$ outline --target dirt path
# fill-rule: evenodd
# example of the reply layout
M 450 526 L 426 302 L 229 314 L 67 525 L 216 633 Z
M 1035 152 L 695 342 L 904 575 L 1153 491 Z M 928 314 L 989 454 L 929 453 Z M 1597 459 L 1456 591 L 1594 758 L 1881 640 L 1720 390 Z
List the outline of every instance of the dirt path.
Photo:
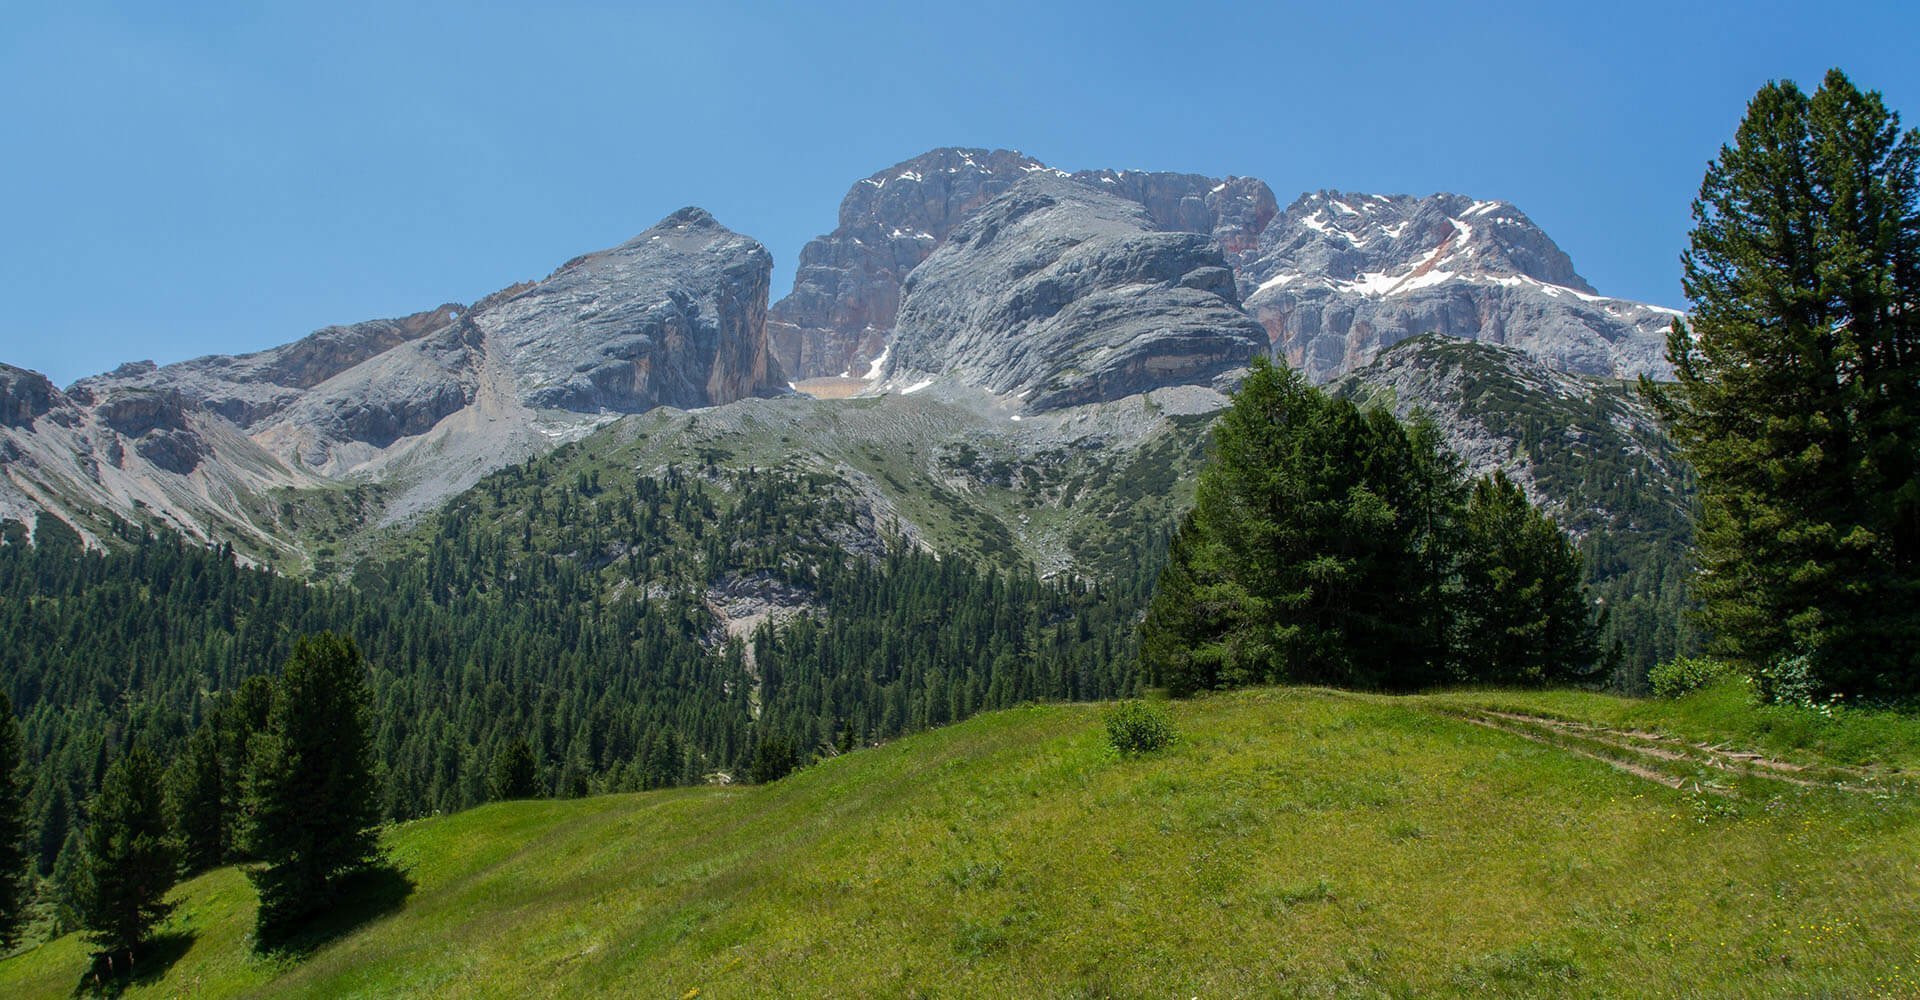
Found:
M 1723 744 L 1695 743 L 1657 732 L 1615 728 L 1549 717 L 1486 709 L 1466 708 L 1448 712 L 1463 720 L 1602 762 L 1631 775 L 1673 788 L 1723 796 L 1738 794 L 1723 778 L 1755 779 L 1807 788 L 1828 788 L 1849 792 L 1884 792 L 1890 789 L 1879 777 L 1865 769 L 1835 765 L 1811 766 L 1775 759 L 1753 751 L 1730 749 Z

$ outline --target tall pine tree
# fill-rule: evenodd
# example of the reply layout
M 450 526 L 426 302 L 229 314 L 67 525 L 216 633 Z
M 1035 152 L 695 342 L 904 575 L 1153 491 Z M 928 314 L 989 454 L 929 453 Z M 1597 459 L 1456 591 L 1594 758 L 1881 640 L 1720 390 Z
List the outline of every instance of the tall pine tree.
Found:
M 1532 685 L 1585 679 L 1598 665 L 1598 628 L 1581 586 L 1582 558 L 1563 531 L 1529 502 L 1521 488 L 1501 472 L 1476 480 L 1463 516 L 1455 648 L 1457 677 L 1490 683 Z
M 110 968 L 120 968 L 123 961 L 130 961 L 153 927 L 172 910 L 163 898 L 177 879 L 177 857 L 163 807 L 161 788 L 163 771 L 155 755 L 137 745 L 109 767 L 90 806 L 74 888 L 75 909 Z
M 1697 585 L 1712 650 L 1761 673 L 1789 659 L 1809 664 L 1815 689 L 1894 697 L 1920 695 L 1920 422 L 1920 137 L 1905 131 L 1877 93 L 1863 93 L 1836 70 L 1810 98 L 1791 82 L 1770 83 L 1754 97 L 1732 143 L 1709 166 L 1697 200 L 1683 286 L 1694 307 L 1688 322 L 1675 322 L 1667 347 L 1678 381 L 1669 389 L 1642 382 L 1700 476 Z
M 299 639 L 275 690 L 265 730 L 254 738 L 247 778 L 246 847 L 264 864 L 248 872 L 260 896 L 258 938 L 270 946 L 336 897 L 342 878 L 377 863 L 378 789 L 373 767 L 367 668 L 354 641 L 328 632 Z

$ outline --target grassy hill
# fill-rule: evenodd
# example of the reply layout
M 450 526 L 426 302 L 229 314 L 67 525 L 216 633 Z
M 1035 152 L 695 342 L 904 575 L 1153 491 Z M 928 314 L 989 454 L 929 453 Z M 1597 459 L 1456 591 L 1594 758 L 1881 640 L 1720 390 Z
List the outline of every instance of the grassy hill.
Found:
M 1311 996 L 1914 996 L 1920 988 L 1920 789 L 1920 722 L 1891 716 L 1752 708 L 1724 687 L 1670 704 L 1575 693 L 1464 692 L 1384 698 L 1311 689 L 1258 690 L 1174 705 L 1181 741 L 1158 756 L 1120 759 L 1105 748 L 1098 705 L 1016 708 L 838 758 L 770 786 L 700 789 L 494 805 L 393 828 L 390 851 L 416 885 L 408 897 L 297 959 L 255 957 L 248 947 L 253 895 L 238 870 L 219 870 L 181 886 L 164 946 L 126 995 L 618 995 L 712 997 L 780 995 Z M 69 936 L 0 962 L 0 996 L 67 996 L 88 967 L 83 943 Z

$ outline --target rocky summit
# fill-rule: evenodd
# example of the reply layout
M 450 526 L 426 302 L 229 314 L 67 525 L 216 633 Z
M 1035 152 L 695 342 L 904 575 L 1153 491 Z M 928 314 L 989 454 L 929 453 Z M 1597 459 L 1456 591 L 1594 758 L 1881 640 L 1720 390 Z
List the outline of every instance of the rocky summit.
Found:
M 399 513 L 431 507 L 493 468 L 537 454 L 614 416 L 663 406 L 702 407 L 787 391 L 766 344 L 766 313 L 772 258 L 758 242 L 728 230 L 702 209 L 688 207 L 619 246 L 571 260 L 543 280 L 505 288 L 468 308 L 454 303 L 403 318 L 329 327 L 288 345 L 247 355 L 204 357 L 162 367 L 141 361 L 80 381 L 62 395 L 38 375 L 10 368 L 0 373 L 0 447 L 9 458 L 0 481 L 0 511 L 52 510 L 87 531 L 82 510 L 151 514 L 195 534 L 213 522 L 231 525 L 264 543 L 278 536 L 270 511 L 254 501 L 267 489 L 308 487 L 340 476 L 370 477 L 396 487 Z
M 1526 215 L 1510 203 L 1443 194 L 1426 197 L 1316 192 L 1280 210 L 1269 186 L 1257 178 L 1127 170 L 1060 171 L 1014 150 L 941 148 L 887 168 L 855 183 L 841 204 L 837 229 L 805 245 L 792 292 L 772 307 L 769 334 L 773 352 L 794 379 L 871 376 L 895 329 L 905 279 L 975 212 L 1028 177 L 1043 174 L 1066 179 L 1141 206 L 1152 230 L 1204 234 L 1217 241 L 1248 312 L 1263 326 L 1273 354 L 1322 382 L 1364 365 L 1386 346 L 1430 331 L 1521 349 L 1564 371 L 1607 376 L 1667 375 L 1663 336 L 1676 311 L 1601 295 L 1579 275 L 1567 255 Z
M 983 207 L 908 277 L 884 374 L 896 385 L 941 375 L 1020 399 L 1030 411 L 1111 400 L 1169 385 L 1207 384 L 1265 349 L 1260 329 L 1240 311 L 1232 273 L 1217 243 L 1207 235 L 1159 231 L 1142 205 L 1056 175 L 1036 174 Z
M 940 147 L 857 180 L 840 204 L 838 228 L 803 247 L 792 292 L 772 307 L 769 328 L 774 352 L 792 378 L 862 377 L 885 350 L 899 310 L 901 289 L 906 277 L 978 209 L 1033 174 L 1063 177 L 1142 206 L 1152 229 L 1211 235 L 1233 261 L 1257 250 L 1260 235 L 1277 213 L 1277 203 L 1269 187 L 1258 179 L 1133 170 L 1088 170 L 1069 174 L 1016 151 Z
M 900 288 L 906 277 L 975 210 L 1033 172 L 1049 170 L 1035 159 L 1010 150 L 939 148 L 887 168 L 855 182 L 840 204 L 838 224 L 834 231 L 811 241 L 801 250 L 793 290 L 770 309 L 770 336 L 778 361 L 792 377 L 859 376 L 882 351 L 898 310 Z
M 1422 333 L 1437 333 L 1518 348 L 1565 372 L 1622 377 L 1670 373 L 1663 356 L 1665 332 L 1677 311 L 1602 296 L 1577 274 L 1569 257 L 1519 209 L 1509 203 L 1444 194 L 1421 198 L 1322 191 L 1300 197 L 1262 235 L 1258 253 L 1240 267 L 1246 308 L 1266 330 L 1277 357 L 1321 381 L 1366 364 L 1383 348 Z

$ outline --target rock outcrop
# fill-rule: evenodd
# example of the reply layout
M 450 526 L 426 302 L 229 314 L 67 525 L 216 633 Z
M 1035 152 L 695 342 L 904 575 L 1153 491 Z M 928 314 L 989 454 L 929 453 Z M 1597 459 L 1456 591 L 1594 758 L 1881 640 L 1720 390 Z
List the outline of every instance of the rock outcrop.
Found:
M 47 414 L 58 404 L 65 402 L 64 397 L 43 374 L 0 363 L 0 427 L 30 428 L 40 416 Z
M 793 290 L 770 309 L 770 336 L 779 362 L 792 378 L 864 374 L 893 329 L 902 283 L 971 213 L 1032 173 L 1050 170 L 1038 161 L 1012 150 L 941 148 L 888 167 L 854 183 L 841 203 L 836 230 L 809 242 L 800 253 Z
M 324 328 L 290 344 L 238 356 L 206 356 L 157 368 L 150 362 L 132 363 L 76 383 L 73 391 L 84 396 L 105 395 L 119 389 L 140 389 L 168 392 L 181 396 L 245 429 L 263 423 L 302 396 L 303 392 L 397 346 L 425 337 L 452 324 L 465 309 L 459 304 L 447 304 L 432 310 L 397 319 L 387 319 Z
M 1211 178 L 1203 175 L 1129 170 L 1093 170 L 1073 173 L 1073 179 L 1142 205 L 1158 230 L 1211 234 L 1229 260 L 1238 264 L 1259 247 L 1259 238 L 1279 211 L 1272 190 L 1261 179 L 1246 177 Z
M 894 327 L 905 277 L 929 257 L 975 210 L 1037 173 L 1064 177 L 1143 206 L 1152 229 L 1211 235 L 1234 262 L 1257 250 L 1260 235 L 1279 210 L 1270 188 L 1258 179 L 1144 171 L 1085 170 L 1070 175 L 1013 150 L 941 148 L 894 165 L 856 182 L 841 203 L 837 229 L 803 247 L 792 293 L 771 307 L 770 335 L 777 358 L 791 377 L 865 376 L 882 353 Z
M 768 349 L 765 320 L 772 258 L 759 243 L 726 229 L 701 209 L 682 209 L 625 244 L 571 260 L 544 280 L 506 288 L 469 308 L 451 304 L 403 318 L 326 328 L 291 344 L 242 356 L 208 356 L 162 367 L 140 361 L 76 383 L 64 396 L 34 372 L 0 369 L 0 444 L 11 458 L 0 486 L 0 514 L 51 508 L 86 531 L 80 511 L 167 520 L 193 533 L 219 521 L 271 544 L 276 532 L 258 497 L 270 489 L 307 487 L 352 474 L 393 486 L 391 514 L 425 510 L 489 471 L 583 434 L 612 415 L 663 406 L 704 407 L 787 390 Z
M 1240 278 L 1247 310 L 1266 328 L 1275 355 L 1319 381 L 1365 365 L 1382 349 L 1408 337 L 1434 332 L 1519 348 L 1563 371 L 1620 377 L 1670 372 L 1663 358 L 1665 331 L 1677 311 L 1601 296 L 1576 273 L 1569 257 L 1512 204 L 1444 194 L 1423 198 L 1321 192 L 1300 197 L 1262 234 L 1258 255 L 1243 265 Z
M 528 407 L 586 412 L 639 412 L 662 404 L 688 408 L 714 405 L 779 390 L 785 382 L 769 354 L 766 325 L 772 257 L 758 242 L 727 229 L 701 208 L 686 208 L 618 247 L 573 259 L 546 279 L 498 302 L 475 307 L 465 322 L 481 331 L 518 386 L 520 398 Z
M 984 206 L 908 277 L 885 375 L 895 385 L 940 376 L 1019 398 L 1034 411 L 1118 398 L 1168 385 L 1203 384 L 1242 366 L 1265 346 L 1260 329 L 1239 310 L 1231 271 L 1217 244 L 1207 235 L 1159 231 L 1143 206 L 1067 178 L 1040 173 Z

